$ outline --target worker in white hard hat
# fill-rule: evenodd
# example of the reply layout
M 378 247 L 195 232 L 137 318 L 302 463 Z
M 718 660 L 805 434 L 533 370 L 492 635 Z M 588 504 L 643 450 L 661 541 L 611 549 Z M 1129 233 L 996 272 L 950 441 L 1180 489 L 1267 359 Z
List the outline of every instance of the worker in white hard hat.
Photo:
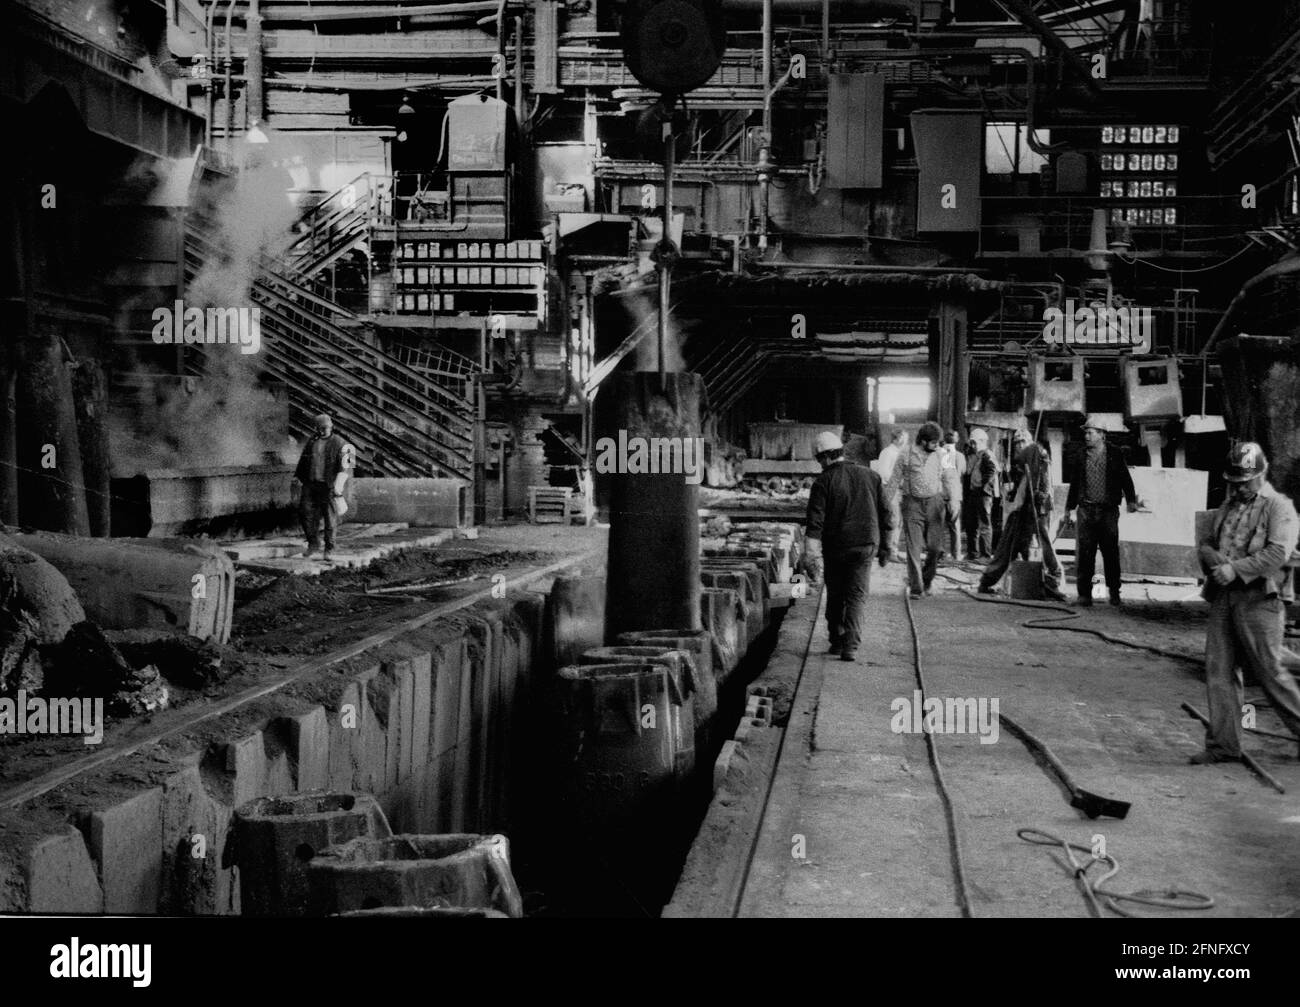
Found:
M 977 427 L 971 430 L 969 440 L 970 450 L 968 458 L 966 492 L 963 499 L 966 537 L 966 558 L 973 562 L 992 558 L 992 515 L 993 503 L 1001 491 L 998 466 L 989 446 L 989 436 L 985 430 Z
M 959 436 L 956 430 L 950 430 L 945 433 L 941 449 L 944 468 L 956 468 L 956 478 L 948 482 L 946 488 L 949 494 L 950 509 L 947 514 L 947 526 L 945 540 L 945 551 L 950 562 L 957 562 L 962 557 L 962 519 L 967 468 L 967 461 L 965 453 L 959 449 Z
M 1119 507 L 1121 499 L 1126 500 L 1129 512 L 1136 512 L 1140 507 L 1130 472 L 1118 449 L 1106 445 L 1105 423 L 1096 414 L 1087 416 L 1084 423 L 1085 449 L 1063 477 L 1070 483 L 1065 513 L 1070 517 L 1077 507 L 1076 581 L 1079 606 L 1092 605 L 1092 587 L 1097 550 L 1101 551 L 1111 606 L 1121 606 L 1121 573 L 1119 543 Z
M 354 463 L 354 448 L 333 431 L 332 418 L 324 412 L 313 418 L 314 435 L 304 446 L 294 477 L 299 482 L 299 515 L 304 536 L 307 541 L 306 557 L 312 556 L 321 541 L 320 528 L 323 522 L 323 559 L 331 561 L 336 526 L 346 508 L 343 491 Z
M 1267 482 L 1268 460 L 1259 444 L 1242 441 L 1231 448 L 1223 475 L 1229 486 L 1229 496 L 1215 514 L 1209 532 L 1199 545 L 1198 556 L 1207 578 L 1203 595 L 1211 603 L 1206 632 L 1206 682 L 1210 719 L 1205 750 L 1190 759 L 1195 765 L 1240 759 L 1243 711 L 1241 666 L 1247 666 L 1286 728 L 1300 739 L 1300 689 L 1282 661 L 1286 602 L 1294 599 L 1290 562 L 1300 537 L 1300 519 L 1291 500 Z
M 806 568 L 815 581 L 824 578 L 827 592 L 826 614 L 831 652 L 838 653 L 843 661 L 855 661 L 862 638 L 865 605 L 869 590 L 871 561 L 878 557 L 882 567 L 890 559 L 886 542 L 892 523 L 880 476 L 870 469 L 844 460 L 842 440 L 833 431 L 818 432 L 814 442 L 814 453 L 823 470 L 811 488 L 806 521 Z

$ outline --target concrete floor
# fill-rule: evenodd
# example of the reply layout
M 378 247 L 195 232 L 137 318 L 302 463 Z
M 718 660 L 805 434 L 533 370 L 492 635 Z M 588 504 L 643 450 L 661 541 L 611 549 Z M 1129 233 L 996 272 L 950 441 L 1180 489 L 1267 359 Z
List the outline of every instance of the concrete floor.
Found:
M 973 915 L 995 917 L 1086 917 L 1089 909 L 1053 850 L 1019 840 L 1016 829 L 1031 826 L 1084 845 L 1101 836 L 1121 867 L 1107 887 L 1117 891 L 1187 889 L 1211 896 L 1217 904 L 1208 911 L 1155 915 L 1280 916 L 1300 906 L 1300 773 L 1294 744 L 1251 736 L 1246 745 L 1288 790 L 1279 795 L 1238 764 L 1192 767 L 1186 759 L 1201 748 L 1204 730 L 1179 708 L 1184 700 L 1206 709 L 1202 672 L 1196 665 L 1132 650 L 1080 634 L 1029 629 L 1018 625 L 1036 614 L 1014 606 L 982 603 L 960 593 L 953 582 L 936 580 L 936 596 L 914 602 L 927 696 L 998 699 L 1000 708 L 1051 747 L 1084 788 L 1133 803 L 1128 818 L 1088 820 L 1073 808 L 1019 740 L 1003 729 L 996 743 L 982 745 L 977 734 L 935 735 L 939 759 L 959 824 Z M 891 732 L 891 701 L 914 694 L 913 649 L 902 599 L 903 567 L 873 570 L 867 638 L 855 665 L 828 655 L 824 618 L 819 618 L 808 661 L 818 663 L 822 684 L 810 748 L 803 759 L 785 756 L 772 792 L 795 810 L 766 820 L 742 916 L 958 916 L 947 826 L 922 735 Z M 1119 612 L 1103 604 L 1085 613 L 1081 624 L 1188 653 L 1202 652 L 1204 608 L 1174 601 L 1147 602 L 1143 585 L 1126 585 L 1124 595 L 1137 603 Z M 1272 711 L 1260 709 L 1259 728 L 1283 731 Z M 803 836 L 805 858 L 795 857 L 797 836 Z

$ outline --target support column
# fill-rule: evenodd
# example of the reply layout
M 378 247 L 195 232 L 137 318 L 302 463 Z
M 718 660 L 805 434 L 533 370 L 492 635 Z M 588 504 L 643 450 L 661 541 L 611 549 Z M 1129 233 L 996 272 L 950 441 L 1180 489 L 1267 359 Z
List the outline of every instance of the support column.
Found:
M 935 398 L 935 410 L 937 421 L 946 429 L 957 429 L 965 424 L 968 361 L 966 351 L 966 330 L 967 314 L 965 304 L 943 300 L 937 307 L 935 314 L 938 324 L 937 358 L 933 370 L 936 379 Z
M 700 628 L 699 483 L 688 483 L 685 472 L 648 472 L 651 450 L 663 460 L 658 439 L 673 438 L 683 452 L 689 450 L 702 473 L 703 454 L 695 455 L 700 434 L 700 403 L 704 387 L 701 375 L 690 373 L 625 372 L 612 375 L 603 393 L 614 399 L 613 429 L 602 432 L 618 450 L 618 472 L 610 476 L 611 492 L 606 614 L 606 640 L 613 645 L 624 632 L 660 629 L 696 629 Z M 637 460 L 638 445 L 644 445 Z
M 90 530 L 71 379 L 60 339 L 53 331 L 40 331 L 18 342 L 18 411 L 22 428 L 18 443 L 18 463 L 20 470 L 20 514 L 22 524 L 39 529 L 89 536 Z

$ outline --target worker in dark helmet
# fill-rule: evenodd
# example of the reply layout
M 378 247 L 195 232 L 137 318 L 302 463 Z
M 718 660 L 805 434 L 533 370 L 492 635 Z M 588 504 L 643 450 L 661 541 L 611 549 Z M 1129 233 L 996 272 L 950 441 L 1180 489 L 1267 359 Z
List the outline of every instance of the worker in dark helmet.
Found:
M 305 445 L 294 476 L 299 483 L 299 515 L 307 546 L 304 556 L 311 556 L 320 544 L 320 525 L 324 525 L 323 558 L 330 561 L 334 543 L 335 530 L 345 508 L 343 490 L 353 465 L 354 449 L 333 431 L 331 416 L 323 412 L 313 419 L 315 434 Z
M 818 432 L 814 441 L 814 453 L 823 470 L 811 488 L 807 513 L 805 566 L 813 580 L 825 579 L 827 594 L 826 614 L 831 652 L 837 652 L 844 661 L 854 661 L 861 642 L 866 599 L 869 591 L 870 564 L 877 555 L 883 567 L 891 555 L 887 541 L 893 523 L 880 476 L 871 469 L 845 461 L 842 441 L 834 432 Z
M 1199 544 L 1199 560 L 1207 578 L 1203 594 L 1211 604 L 1206 633 L 1206 680 L 1210 720 L 1205 750 L 1190 759 L 1195 765 L 1240 759 L 1243 706 L 1241 666 L 1247 665 L 1288 730 L 1300 739 L 1300 689 L 1283 663 L 1285 603 L 1294 599 L 1289 563 L 1300 536 L 1300 519 L 1291 500 L 1272 486 L 1266 478 L 1268 462 L 1259 444 L 1244 441 L 1230 449 L 1224 474 L 1230 494 L 1214 516 L 1209 533 Z
M 898 462 L 902 499 L 902 515 L 904 523 L 910 595 L 915 599 L 930 594 L 950 519 L 954 518 L 960 497 L 957 470 L 954 466 L 945 466 L 940 446 L 943 440 L 943 429 L 933 421 L 923 424 L 917 433 L 915 446 Z

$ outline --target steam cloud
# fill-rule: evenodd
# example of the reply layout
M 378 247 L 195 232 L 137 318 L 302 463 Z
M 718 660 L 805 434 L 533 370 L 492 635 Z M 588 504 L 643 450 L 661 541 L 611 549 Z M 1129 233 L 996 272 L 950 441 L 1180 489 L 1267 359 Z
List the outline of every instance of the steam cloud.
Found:
M 296 461 L 297 446 L 286 429 L 287 406 L 258 381 L 259 362 L 256 356 L 241 354 L 232 346 L 209 346 L 203 354 L 203 375 L 193 381 L 165 376 L 156 382 L 156 412 L 147 403 L 137 416 L 114 411 L 109 421 L 114 476 L 128 476 L 153 468 L 195 468 Z M 290 176 L 283 166 L 293 154 L 284 138 L 275 134 L 272 143 L 255 151 L 260 156 L 226 184 L 204 192 L 201 205 L 187 211 L 205 222 L 201 229 L 208 243 L 221 253 L 208 252 L 202 269 L 187 286 L 183 299 L 186 307 L 246 308 L 254 306 L 249 296 L 263 250 L 284 241 L 299 212 L 289 199 Z M 159 306 L 138 301 L 123 311 L 118 328 L 129 328 L 129 315 Z

